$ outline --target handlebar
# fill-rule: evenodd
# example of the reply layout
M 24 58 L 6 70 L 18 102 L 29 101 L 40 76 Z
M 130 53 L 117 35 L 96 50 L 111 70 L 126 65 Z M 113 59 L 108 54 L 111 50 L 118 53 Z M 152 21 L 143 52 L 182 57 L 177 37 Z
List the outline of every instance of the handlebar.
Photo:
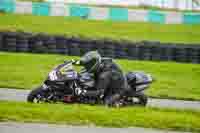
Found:
M 71 59 L 73 60 L 67 60 L 63 62 L 66 63 L 72 63 L 74 65 L 80 65 L 80 61 L 78 60 L 77 60 Z

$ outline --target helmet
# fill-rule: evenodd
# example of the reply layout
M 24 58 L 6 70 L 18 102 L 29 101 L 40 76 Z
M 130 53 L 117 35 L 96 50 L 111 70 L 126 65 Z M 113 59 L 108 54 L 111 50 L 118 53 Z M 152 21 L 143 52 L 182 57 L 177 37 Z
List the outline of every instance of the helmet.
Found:
M 85 54 L 85 55 L 81 57 L 80 62 L 81 66 L 82 64 L 88 72 L 93 72 L 98 69 L 99 66 L 101 62 L 101 55 L 96 51 L 91 51 Z

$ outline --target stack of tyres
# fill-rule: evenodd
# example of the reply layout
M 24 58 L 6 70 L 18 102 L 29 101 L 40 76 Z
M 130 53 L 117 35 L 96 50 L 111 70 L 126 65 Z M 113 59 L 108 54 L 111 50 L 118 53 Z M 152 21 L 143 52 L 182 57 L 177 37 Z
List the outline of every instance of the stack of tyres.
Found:
M 180 55 L 181 53 L 181 62 L 187 62 L 187 56 L 186 58 L 187 54 L 186 47 L 181 47 L 180 51 L 181 49 Z
M 160 61 L 161 59 L 161 48 L 158 46 L 152 46 L 151 50 L 152 56 L 151 55 L 151 60 Z
M 186 52 L 184 47 L 174 47 L 173 50 L 173 61 L 180 62 L 187 62 L 186 55 L 186 53 L 184 52 Z
M 93 45 L 92 50 L 96 50 L 97 51 L 103 56 L 104 56 L 104 41 L 102 40 L 92 40 Z
M 3 50 L 3 34 L 4 33 L 0 32 L 0 51 Z
M 115 57 L 118 58 L 127 58 L 128 56 L 128 46 L 122 43 L 124 41 L 120 41 L 120 42 L 116 44 L 115 49 Z
M 98 41 L 97 39 L 90 39 L 90 42 L 89 42 L 91 45 L 91 51 L 98 51 L 98 47 L 97 49 L 98 45 L 97 47 Z
M 79 46 L 81 50 L 81 55 L 82 55 L 92 50 L 93 49 L 93 45 L 91 40 L 90 42 L 89 39 L 76 39 L 79 40 L 80 44 L 79 42 L 80 45 Z
M 197 59 L 198 57 L 198 62 L 200 65 L 200 48 L 198 48 L 197 52 L 198 50 L 198 56 Z
M 16 46 L 17 52 L 28 52 L 29 50 L 29 37 L 32 35 L 25 33 L 19 33 L 17 36 L 17 48 Z
M 188 51 L 188 46 L 184 46 L 182 49 L 183 57 L 184 58 L 183 61 L 186 62 L 190 62 L 190 58 L 189 60 L 188 56 L 189 55 L 187 51 Z
M 172 61 L 177 61 L 178 57 L 178 54 L 177 49 L 179 48 L 174 47 L 171 49 L 172 53 Z
M 158 47 L 160 47 L 160 60 L 166 61 L 170 61 L 173 60 L 173 50 L 172 52 L 173 46 L 170 44 L 162 44 Z
M 162 53 L 161 52 L 162 48 L 160 42 L 153 41 L 151 42 L 147 41 L 143 44 L 145 44 L 149 46 L 150 58 L 148 59 L 152 60 L 159 61 L 161 60 Z
M 63 36 L 56 36 L 55 38 L 56 44 L 55 42 L 56 46 L 57 52 L 61 54 L 65 54 L 68 55 L 69 53 L 68 46 L 67 48 L 67 43 L 69 39 L 68 39 Z
M 139 59 L 144 60 L 151 60 L 151 46 L 145 45 L 146 44 L 139 46 L 139 51 L 138 55 Z
M 186 62 L 189 62 L 187 63 L 191 62 L 191 56 L 190 55 L 191 51 L 190 53 L 191 49 L 191 48 L 186 47 L 185 49 L 186 55 Z
M 145 41 L 141 42 L 139 50 L 139 59 L 146 60 L 152 60 L 152 53 L 153 55 L 152 50 L 153 46 L 155 45 L 154 42 L 152 43 L 148 41 Z
M 135 43 L 136 44 L 131 44 L 127 46 L 127 50 L 128 58 L 131 59 L 138 59 L 139 46 Z
M 186 50 L 187 62 L 194 63 L 198 63 L 199 59 L 199 55 L 198 57 L 199 52 L 198 54 L 199 49 L 194 47 L 195 48 L 186 48 Z
M 141 45 L 141 43 L 138 47 L 138 59 L 140 60 L 144 60 L 144 54 L 143 56 L 144 52 L 144 45 Z
M 111 45 L 104 45 L 104 55 L 107 57 L 114 58 L 115 56 L 115 46 L 117 45 L 113 44 L 109 44 Z
M 161 45 L 157 47 L 161 48 L 160 49 L 160 60 L 166 61 L 167 59 L 168 61 L 168 55 L 169 57 L 168 53 L 168 49 L 166 48 L 169 48 L 164 45 Z
M 44 41 L 44 45 L 45 47 L 47 52 L 50 53 L 57 53 L 58 51 L 57 52 L 56 40 L 53 36 L 49 36 L 46 38 L 44 38 L 43 43 Z
M 200 58 L 199 60 L 200 56 L 199 55 L 200 47 L 195 48 L 194 46 L 193 49 L 194 49 L 193 53 L 194 51 L 193 56 L 196 58 L 193 58 L 192 63 L 199 63 Z
M 5 51 L 9 51 L 14 52 L 16 51 L 16 40 L 17 36 L 16 33 L 12 32 L 9 32 L 5 33 L 3 40 L 3 47 Z
M 151 60 L 152 58 L 152 53 L 153 55 L 152 50 L 152 46 L 147 46 L 149 45 L 146 46 L 144 52 L 145 50 L 144 56 L 144 60 Z
M 82 55 L 81 54 L 81 50 L 79 45 L 80 45 L 82 44 L 78 41 L 80 40 L 76 40 L 78 39 L 73 37 L 69 39 L 68 38 L 68 43 L 67 43 L 69 51 L 69 55 L 78 56 Z
M 117 45 L 115 41 L 105 40 L 104 39 L 103 49 L 105 58 L 106 57 L 114 58 L 115 56 L 115 46 Z
M 36 53 L 42 53 L 46 52 L 46 49 L 44 45 L 43 39 L 43 35 L 39 34 L 37 35 L 33 35 L 30 39 L 29 44 L 29 48 L 31 52 Z

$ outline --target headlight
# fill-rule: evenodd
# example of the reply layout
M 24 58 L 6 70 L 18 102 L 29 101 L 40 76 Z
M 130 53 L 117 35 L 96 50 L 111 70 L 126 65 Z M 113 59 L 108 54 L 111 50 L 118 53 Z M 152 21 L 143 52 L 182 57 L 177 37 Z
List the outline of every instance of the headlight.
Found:
M 54 70 L 50 72 L 49 75 L 49 79 L 53 81 L 58 79 L 57 75 L 55 70 Z
M 153 82 L 153 79 L 151 75 L 149 74 L 147 74 L 147 78 L 149 82 Z

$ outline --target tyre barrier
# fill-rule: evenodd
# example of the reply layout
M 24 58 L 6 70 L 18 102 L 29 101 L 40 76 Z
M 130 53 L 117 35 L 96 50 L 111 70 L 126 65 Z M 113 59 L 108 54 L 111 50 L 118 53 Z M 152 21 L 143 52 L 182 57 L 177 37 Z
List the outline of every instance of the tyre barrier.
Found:
M 70 38 L 69 38 L 67 43 L 69 51 L 69 55 L 76 56 L 80 56 L 81 54 L 81 49 L 79 45 L 80 45 L 80 41 L 77 39 L 72 37 Z
M 3 34 L 4 33 L 0 32 L 0 50 L 2 50 L 3 46 L 2 47 L 3 43 Z
M 106 57 L 116 58 L 115 50 L 116 46 L 115 48 L 115 44 L 114 40 L 113 42 L 108 39 L 104 39 L 103 41 L 102 39 L 102 44 L 100 44 L 97 46 L 102 45 L 101 50 L 102 48 L 102 55 Z
M 115 43 L 115 57 L 118 58 L 128 58 L 127 50 L 127 46 L 125 44 L 121 44 L 119 41 L 116 45 Z
M 77 39 L 78 42 L 75 42 L 79 44 L 79 48 L 80 48 L 81 55 L 83 55 L 88 52 L 94 49 L 93 48 L 92 46 L 93 46 L 91 42 L 89 40 L 83 39 Z
M 135 42 L 132 46 L 131 44 L 129 45 L 128 43 L 127 48 L 127 52 L 129 59 L 134 59 L 134 60 L 138 59 L 138 55 L 139 49 L 138 50 L 139 47 L 137 43 Z
M 105 46 L 103 38 L 102 40 L 101 40 L 94 40 L 92 41 L 94 48 L 93 46 L 93 50 L 95 50 L 99 52 L 102 56 L 105 56 L 104 46 L 105 48 L 104 44 Z
M 18 34 L 16 40 L 17 38 L 16 43 L 17 43 L 16 47 L 16 51 L 19 52 L 28 52 L 29 50 L 29 39 L 31 36 L 31 34 L 24 33 L 20 33 Z
M 60 52 L 58 48 L 57 50 L 57 48 L 59 44 L 56 44 L 56 40 L 55 37 L 51 36 L 48 36 L 44 38 L 43 37 L 44 47 L 46 49 L 47 53 L 59 53 Z
M 167 61 L 169 61 L 173 60 L 173 56 L 172 52 L 173 46 L 170 45 L 172 44 L 166 44 L 162 46 L 161 45 L 159 50 L 161 51 L 159 51 L 160 53 L 160 60 Z
M 196 63 L 200 63 L 199 61 L 200 59 L 199 53 L 200 49 L 188 48 L 187 47 L 187 52 L 186 50 L 187 54 L 187 57 L 186 55 L 187 62 Z
M 191 63 L 200 63 L 200 45 L 182 44 L 162 43 L 149 41 L 133 42 L 125 40 L 117 41 L 112 40 L 108 39 L 90 39 L 74 37 L 58 36 L 49 35 L 41 33 L 37 34 L 28 33 L 20 32 L 0 32 L 0 51 L 22 52 L 45 53 L 56 53 L 75 56 L 80 56 L 91 50 L 96 50 L 100 52 L 104 57 L 121 58 L 139 60 L 167 61 L 171 61 Z
M 186 62 L 185 53 L 184 52 L 184 48 L 173 48 L 172 51 L 173 56 L 172 54 L 172 60 L 179 62 Z
M 151 58 L 151 54 L 150 49 L 151 51 L 150 47 L 148 47 L 142 44 L 142 45 L 138 47 L 138 59 L 141 60 L 150 60 Z
M 15 52 L 16 50 L 16 40 L 17 34 L 13 32 L 7 32 L 3 35 L 3 39 L 2 44 L 3 42 L 2 46 L 3 48 L 2 49 L 6 51 Z
M 29 51 L 35 53 L 41 53 L 45 52 L 45 49 L 43 43 L 45 43 L 41 40 L 41 36 L 39 35 L 35 35 L 37 36 L 33 36 L 30 38 L 29 45 Z
M 68 40 L 63 36 L 55 36 L 54 40 L 55 39 L 56 48 L 58 53 L 60 54 L 64 54 L 68 55 L 69 53 L 68 47 L 67 44 Z

